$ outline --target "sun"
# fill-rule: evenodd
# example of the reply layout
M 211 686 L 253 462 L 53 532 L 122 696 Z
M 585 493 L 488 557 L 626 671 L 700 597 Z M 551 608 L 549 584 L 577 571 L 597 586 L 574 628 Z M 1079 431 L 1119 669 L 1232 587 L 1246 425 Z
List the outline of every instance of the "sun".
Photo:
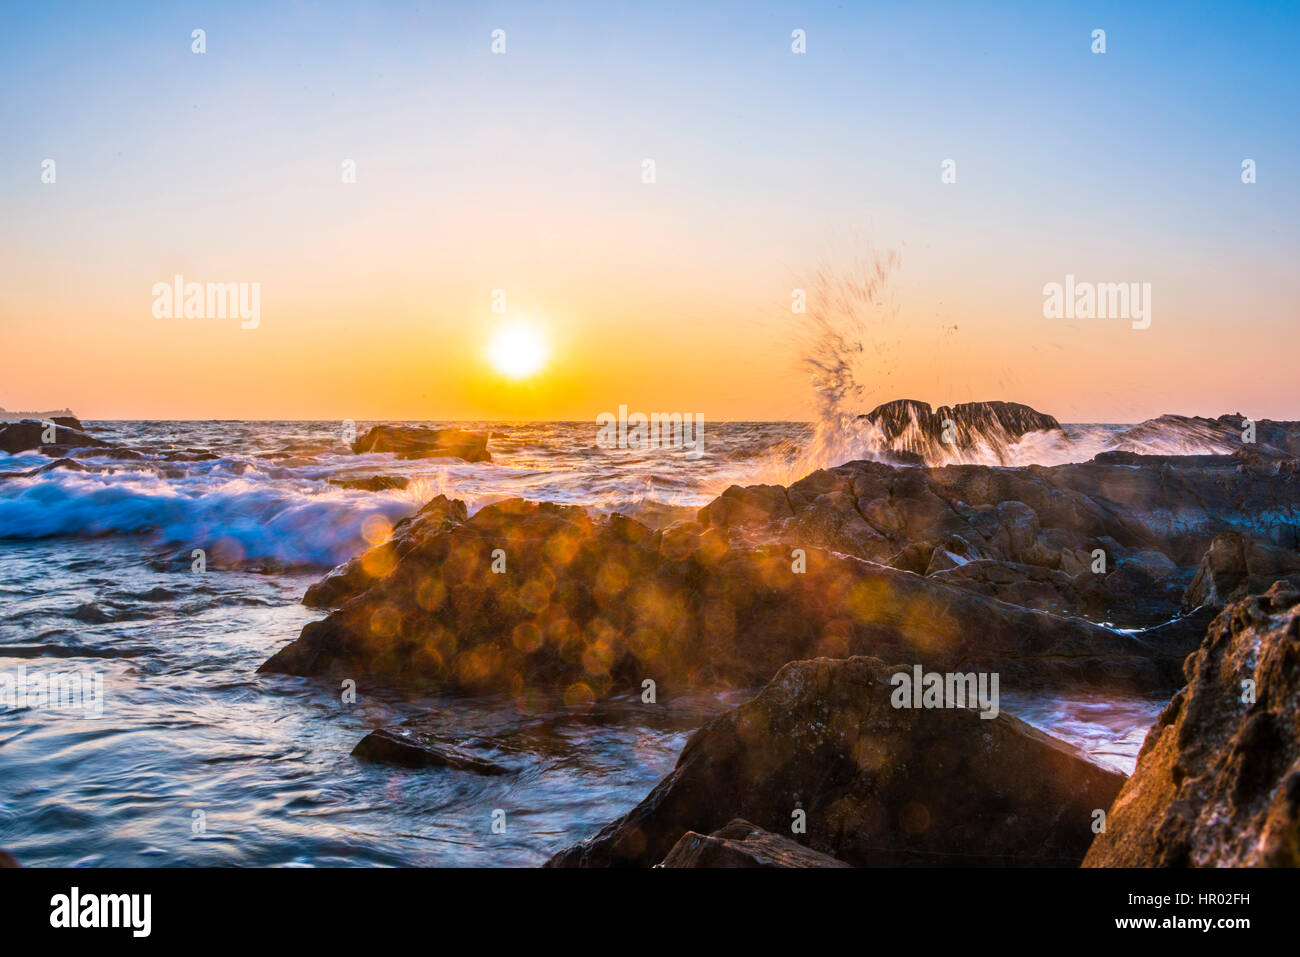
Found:
M 499 328 L 489 343 L 487 351 L 488 358 L 494 368 L 503 375 L 512 379 L 523 379 L 537 373 L 543 366 L 548 356 L 548 348 L 543 338 L 535 328 L 523 323 L 517 323 Z

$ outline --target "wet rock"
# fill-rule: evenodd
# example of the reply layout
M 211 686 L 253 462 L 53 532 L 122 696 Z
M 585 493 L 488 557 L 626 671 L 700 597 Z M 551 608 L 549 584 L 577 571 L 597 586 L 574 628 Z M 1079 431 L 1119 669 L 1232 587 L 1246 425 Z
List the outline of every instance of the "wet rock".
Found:
M 491 457 L 486 448 L 488 438 L 486 434 L 454 429 L 436 429 L 410 426 L 376 425 L 352 443 L 352 451 L 358 454 L 370 452 L 391 453 L 402 459 L 419 459 L 433 457 L 455 457 L 470 462 L 491 462 Z
M 734 545 L 717 529 L 681 524 L 657 533 L 623 515 L 592 519 L 582 508 L 513 500 L 491 504 L 466 520 L 462 504 L 443 500 L 398 529 L 393 541 L 334 571 L 309 594 L 307 604 L 344 603 L 263 664 L 261 671 L 307 675 L 333 674 L 391 682 L 417 678 L 446 688 L 517 693 L 559 688 L 580 702 L 640 691 L 643 680 L 653 678 L 661 689 L 752 687 L 769 679 L 788 661 L 822 655 L 874 654 L 917 661 L 937 670 L 999 670 L 1020 686 L 1100 686 L 1147 690 L 1173 686 L 1190 645 L 1160 643 L 1081 621 L 1029 611 L 959 588 L 827 550 Z
M 1184 611 L 1183 595 L 1214 536 L 1234 531 L 1263 546 L 1294 552 L 1300 544 L 1300 482 L 1293 464 L 1254 465 L 1238 456 L 1148 456 L 1114 453 L 1087 463 L 1049 467 L 993 468 L 979 465 L 905 469 L 865 460 L 815 472 L 785 489 L 776 486 L 732 487 L 698 513 L 700 527 L 720 529 L 732 540 L 825 548 L 933 576 L 1001 598 L 1132 627 L 1157 624 Z M 1000 573 L 987 566 L 962 571 L 970 562 L 1000 562 Z M 989 575 L 1000 575 L 995 589 Z
M 334 569 L 307 589 L 302 603 L 309 607 L 334 607 L 361 593 L 376 581 L 387 577 L 397 565 L 398 560 L 426 537 L 466 519 L 467 512 L 465 504 L 439 495 L 422 507 L 416 515 L 401 521 L 394 527 L 392 538 L 387 542 L 374 547 Z
M 789 838 L 774 834 L 738 817 L 709 836 L 689 831 L 673 846 L 659 867 L 668 868 L 845 868 L 850 866 L 830 856 L 816 852 Z
M 966 708 L 893 708 L 891 675 L 907 666 L 888 667 L 875 657 L 796 661 L 785 666 L 755 699 L 708 722 L 689 739 L 673 771 L 634 809 L 589 839 L 554 856 L 548 866 L 649 866 L 663 859 L 688 831 L 708 832 L 739 816 L 777 834 L 788 833 L 800 818 L 807 828 L 798 838 L 811 849 L 855 866 L 1071 866 L 1079 864 L 1092 838 L 1093 811 L 1109 806 L 1123 783 L 1122 775 L 1092 763 L 1079 752 L 1002 712 L 990 720 Z
M 37 468 L 16 472 L 12 471 L 0 472 L 0 480 L 6 479 L 29 478 L 45 474 L 57 470 L 62 470 L 78 472 L 90 471 L 87 467 L 70 458 L 61 458 Z
M 472 754 L 456 745 L 441 739 L 432 733 L 403 727 L 377 729 L 364 737 L 350 753 L 360 761 L 391 764 L 409 768 L 445 767 L 487 776 L 497 776 L 512 773 L 511 768 Z
M 362 478 L 332 478 L 328 480 L 330 484 L 345 488 L 374 492 L 406 489 L 410 484 L 410 479 L 403 476 L 392 476 L 376 475 Z
M 26 451 L 41 451 L 50 454 L 64 455 L 74 448 L 104 446 L 108 444 L 78 429 L 61 424 L 55 419 L 52 434 L 44 422 L 30 420 L 0 423 L 0 451 L 16 454 Z M 52 442 L 44 441 L 48 434 L 53 438 Z
M 145 454 L 136 450 L 127 448 L 114 448 L 105 450 L 92 452 L 96 456 L 115 460 L 134 461 L 145 461 L 149 458 Z
M 1031 432 L 1046 431 L 1061 431 L 1060 423 L 1053 417 L 1022 404 L 998 401 L 964 403 L 932 409 L 928 403 L 903 398 L 883 404 L 861 417 L 878 426 L 889 449 L 923 454 L 937 450 L 945 455 L 978 447 L 996 453 Z
M 1106 830 L 1095 839 L 1083 864 L 1092 867 L 1185 867 L 1300 866 L 1300 592 L 1288 582 L 1279 582 L 1262 595 L 1247 597 L 1224 609 L 1212 623 L 1199 649 L 1185 663 L 1186 686 L 1172 699 L 1146 737 L 1134 771 L 1108 813 Z
M 1168 414 L 1132 426 L 1116 438 L 1121 451 L 1148 452 L 1166 449 L 1175 453 L 1193 447 L 1207 449 L 1226 454 L 1245 453 L 1245 457 L 1268 461 L 1300 458 L 1300 422 L 1263 419 L 1254 421 L 1254 442 L 1247 442 L 1247 418 L 1239 413 L 1232 413 L 1214 419 Z
M 219 458 L 217 454 L 207 449 L 191 448 L 168 450 L 160 454 L 160 458 L 168 462 L 192 462 L 213 461 Z

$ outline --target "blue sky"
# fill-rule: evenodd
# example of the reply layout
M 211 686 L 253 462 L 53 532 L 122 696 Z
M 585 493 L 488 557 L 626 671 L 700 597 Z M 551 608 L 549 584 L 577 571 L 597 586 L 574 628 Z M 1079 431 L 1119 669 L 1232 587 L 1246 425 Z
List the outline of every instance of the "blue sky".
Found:
M 120 347 L 168 369 L 190 355 L 190 374 L 211 390 L 229 381 L 231 366 L 276 371 L 292 348 L 319 364 L 333 360 L 316 342 L 344 335 L 359 310 L 372 310 L 373 362 L 409 349 L 417 332 L 454 343 L 483 288 L 504 284 L 576 341 L 611 327 L 650 339 L 698 336 L 697 349 L 658 379 L 646 370 L 585 371 L 575 346 L 573 375 L 593 383 L 590 396 L 574 385 L 551 412 L 576 416 L 617 382 L 632 382 L 630 400 L 676 408 L 710 400 L 734 417 L 799 417 L 804 389 L 753 320 L 811 264 L 861 241 L 900 251 L 899 306 L 920 340 L 957 325 L 986 370 L 929 371 L 924 354 L 902 360 L 900 383 L 922 399 L 1023 398 L 1074 418 L 1130 418 L 1159 411 L 1219 412 L 1242 406 L 1300 418 L 1300 397 L 1279 383 L 1300 343 L 1295 324 L 1300 201 L 1300 5 L 1011 3 L 679 4 L 207 4 L 7 4 L 0 16 L 0 254 L 0 338 L 28 349 L 45 331 L 85 347 L 79 381 L 14 380 L 14 391 L 138 414 L 171 393 L 139 391 L 127 377 L 83 381 L 95 358 Z M 135 290 L 182 269 L 275 282 L 285 321 L 251 344 L 139 331 Z M 1065 275 L 1152 281 L 1160 298 L 1150 336 L 1043 327 L 1037 289 Z M 323 392 L 285 409 L 259 390 L 184 411 L 243 412 L 245 399 L 275 414 L 333 414 Z M 509 414 L 461 383 L 443 413 Z M 717 349 L 738 350 L 728 365 L 773 382 L 760 396 L 718 365 Z M 357 160 L 361 200 L 338 192 L 341 157 Z M 642 158 L 655 158 L 659 184 L 648 194 L 635 178 Z M 38 179 L 42 158 L 57 158 L 57 193 Z M 938 186 L 940 162 L 956 160 L 957 184 Z M 491 30 L 506 30 L 507 55 L 490 55 Z M 807 54 L 791 54 L 790 31 L 806 30 Z M 207 54 L 190 52 L 191 29 L 206 30 Z M 1240 183 L 1241 161 L 1258 163 L 1258 183 Z M 1089 51 L 1095 28 L 1106 30 L 1106 54 Z M 354 388 L 394 398 L 365 375 Z M 647 345 L 644 362 L 673 361 Z

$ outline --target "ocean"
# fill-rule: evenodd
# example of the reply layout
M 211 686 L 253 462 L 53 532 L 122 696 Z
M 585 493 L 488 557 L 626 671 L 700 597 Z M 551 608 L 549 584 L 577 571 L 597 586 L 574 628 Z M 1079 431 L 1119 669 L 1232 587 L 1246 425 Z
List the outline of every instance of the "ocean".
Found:
M 321 613 L 299 604 L 307 586 L 366 547 L 376 525 L 387 528 L 439 493 L 464 500 L 472 511 L 491 501 L 516 496 L 632 513 L 659 525 L 688 515 L 731 485 L 791 481 L 819 467 L 872 455 L 869 437 L 797 423 L 725 423 L 709 426 L 703 456 L 692 460 L 679 451 L 599 448 L 594 423 L 453 423 L 489 432 L 492 463 L 351 454 L 344 422 L 88 422 L 89 433 L 140 453 L 128 459 L 85 454 L 40 474 L 18 477 L 54 462 L 41 454 L 0 455 L 0 677 L 76 675 L 85 682 L 79 708 L 0 703 L 0 844 L 31 866 L 374 866 L 535 865 L 633 807 L 671 769 L 689 733 L 710 715 L 748 698 L 752 690 L 674 700 L 649 720 L 644 709 L 617 699 L 577 713 L 555 700 L 522 712 L 513 700 L 400 694 L 363 688 L 355 704 L 341 704 L 339 689 L 323 681 L 255 673 L 259 665 Z M 1004 694 L 1002 708 L 1128 773 L 1163 699 L 1090 695 L 1037 697 Z M 412 771 L 359 763 L 349 752 L 368 730 L 418 715 L 458 738 L 480 737 L 519 773 L 493 778 L 445 768 Z M 1121 426 L 1077 425 L 1052 440 L 1036 435 L 999 454 L 1006 463 L 1083 461 L 1114 445 Z M 406 487 L 373 492 L 336 484 L 376 476 L 406 481 Z M 1152 436 L 1148 451 L 1190 450 L 1182 437 Z M 506 834 L 492 832 L 495 810 L 510 815 Z

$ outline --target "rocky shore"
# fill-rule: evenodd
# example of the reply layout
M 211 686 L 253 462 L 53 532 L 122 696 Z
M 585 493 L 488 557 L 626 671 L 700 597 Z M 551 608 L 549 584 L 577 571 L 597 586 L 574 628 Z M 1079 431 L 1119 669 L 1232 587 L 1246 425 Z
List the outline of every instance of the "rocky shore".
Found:
M 731 487 L 691 517 L 655 529 L 626 515 L 594 516 L 582 508 L 512 499 L 469 514 L 464 503 L 440 495 L 395 528 L 393 538 L 339 567 L 309 589 L 304 603 L 329 611 L 261 666 L 264 671 L 513 696 L 524 706 L 535 695 L 558 693 L 577 710 L 609 697 L 761 687 L 755 699 L 706 723 L 690 738 L 674 770 L 635 809 L 552 860 L 551 866 L 1078 866 L 1283 863 L 1296 862 L 1300 667 L 1293 584 L 1300 584 L 1300 486 L 1295 423 L 1256 423 L 1260 443 L 1242 445 L 1243 419 L 1184 420 L 1215 438 L 1224 454 L 1144 455 L 1118 451 L 1060 466 L 902 465 L 860 460 L 814 473 L 788 486 Z M 996 708 L 900 706 L 893 697 L 898 675 L 997 675 L 1004 693 L 1077 688 L 1174 694 L 1129 780 Z M 997 403 L 935 412 L 907 404 L 876 415 L 882 429 L 928 435 L 949 414 L 1000 434 L 1054 429 L 1048 417 Z M 358 745 L 358 757 L 418 767 L 443 765 L 499 773 L 456 743 L 387 728 Z M 1245 679 L 1256 682 L 1253 703 L 1236 702 Z

